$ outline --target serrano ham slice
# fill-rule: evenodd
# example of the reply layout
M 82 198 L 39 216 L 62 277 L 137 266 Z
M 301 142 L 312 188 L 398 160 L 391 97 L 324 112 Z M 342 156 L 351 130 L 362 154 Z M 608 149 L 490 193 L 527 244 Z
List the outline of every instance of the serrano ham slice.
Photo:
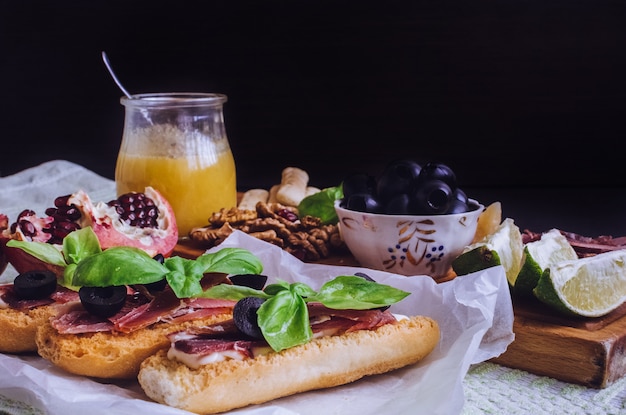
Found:
M 254 357 L 254 350 L 268 346 L 264 340 L 254 340 L 239 331 L 232 320 L 203 327 L 194 327 L 181 331 L 171 333 L 168 337 L 172 343 L 172 347 L 181 353 L 193 355 L 198 359 L 215 353 L 234 352 L 243 357 Z M 308 303 L 309 317 L 314 337 L 339 335 L 356 330 L 371 330 L 377 327 L 397 321 L 396 317 L 391 312 L 376 309 L 370 310 L 338 310 L 328 308 L 318 303 Z
M 236 302 L 228 300 L 202 298 L 194 299 L 178 299 L 171 289 L 167 288 L 162 291 L 152 295 L 143 290 L 130 290 L 124 307 L 115 315 L 107 319 L 92 315 L 81 307 L 59 315 L 50 323 L 62 334 L 72 334 L 108 331 L 123 333 L 130 333 L 160 322 L 166 322 L 170 323 L 203 318 L 213 315 L 231 312 Z
M 15 295 L 12 284 L 8 284 L 0 286 L 0 303 L 3 303 L 5 307 L 7 307 L 22 311 L 32 309 L 36 307 L 55 304 L 64 304 L 79 301 L 78 293 L 74 291 L 58 285 L 56 290 L 50 297 L 41 299 L 20 299 Z

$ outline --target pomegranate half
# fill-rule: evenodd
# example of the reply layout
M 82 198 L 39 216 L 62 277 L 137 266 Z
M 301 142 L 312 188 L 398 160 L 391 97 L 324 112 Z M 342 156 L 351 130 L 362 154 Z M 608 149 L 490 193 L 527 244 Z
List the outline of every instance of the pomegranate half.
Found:
M 7 247 L 5 243 L 12 239 L 50 243 L 61 249 L 63 238 L 73 230 L 91 226 L 99 241 L 103 250 L 115 246 L 132 246 L 143 250 L 152 256 L 160 254 L 166 257 L 171 255 L 178 241 L 178 231 L 175 217 L 171 205 L 157 190 L 151 187 L 146 187 L 143 193 L 135 192 L 122 195 L 108 202 L 92 202 L 87 193 L 81 190 L 73 194 L 57 197 L 54 202 L 54 207 L 46 209 L 46 217 L 39 217 L 31 210 L 22 211 L 14 223 L 2 230 L 0 217 L 0 268 L 3 256 L 19 273 L 42 268 L 50 269 L 58 275 L 63 270 L 43 262 L 20 249 Z

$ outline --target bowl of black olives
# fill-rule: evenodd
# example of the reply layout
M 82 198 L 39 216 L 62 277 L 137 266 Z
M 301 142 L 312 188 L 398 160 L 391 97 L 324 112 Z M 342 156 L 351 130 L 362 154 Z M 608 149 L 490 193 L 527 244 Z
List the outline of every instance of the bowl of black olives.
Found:
M 335 210 L 338 216 L 341 235 L 348 248 L 361 266 L 409 276 L 416 275 L 428 275 L 437 280 L 444 279 L 449 275 L 452 262 L 473 239 L 477 228 L 478 219 L 485 206 L 468 197 L 458 185 L 455 173 L 450 167 L 442 163 L 430 162 L 422 165 L 412 160 L 396 160 L 389 163 L 378 176 L 359 173 L 348 176 L 342 182 L 343 197 L 335 202 Z

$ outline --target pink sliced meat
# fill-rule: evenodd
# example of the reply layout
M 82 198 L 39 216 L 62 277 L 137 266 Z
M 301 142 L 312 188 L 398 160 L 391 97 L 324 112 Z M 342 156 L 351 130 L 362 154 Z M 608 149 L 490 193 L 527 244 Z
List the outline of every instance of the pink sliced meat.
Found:
M 212 353 L 230 350 L 238 351 L 245 350 L 244 354 L 251 358 L 253 348 L 267 344 L 263 341 L 251 341 L 236 329 L 233 319 L 227 321 L 200 328 L 192 328 L 170 334 L 169 338 L 173 347 L 182 352 L 202 356 L 206 356 Z M 309 303 L 308 308 L 314 334 L 323 335 L 337 335 L 356 330 L 370 330 L 382 325 L 396 322 L 395 316 L 388 311 L 374 310 L 341 310 L 329 309 L 321 304 Z
M 318 303 L 308 303 L 309 317 L 314 323 L 320 317 L 331 316 L 331 320 L 326 320 L 312 325 L 314 331 L 317 326 L 326 330 L 332 327 L 341 328 L 345 328 L 345 332 L 364 329 L 372 329 L 382 325 L 387 324 L 396 320 L 394 316 L 388 310 L 383 311 L 379 309 L 363 310 L 351 310 L 353 309 L 344 310 L 330 309 Z
M 50 296 L 56 303 L 63 304 L 80 301 L 78 292 L 61 286 L 57 286 L 57 290 Z
M 176 297 L 171 290 L 167 289 L 160 292 L 147 303 L 137 306 L 124 309 L 125 313 L 119 313 L 111 319 L 115 326 L 116 331 L 128 333 L 146 327 L 159 321 L 165 316 L 173 312 L 184 304 L 182 300 Z
M 12 284 L 7 284 L 0 287 L 0 298 L 11 308 L 23 311 L 32 309 L 41 306 L 55 304 L 64 304 L 79 301 L 78 293 L 74 291 L 58 285 L 56 291 L 49 297 L 41 299 L 20 299 L 15 295 Z
M 51 320 L 51 324 L 60 334 L 72 334 L 89 333 L 107 331 L 111 331 L 113 328 L 113 323 L 87 312 L 83 308 L 78 308 L 61 314 Z
M 232 312 L 235 301 L 225 300 L 218 300 L 205 298 L 191 299 L 180 299 L 176 297 L 172 290 L 166 289 L 155 296 L 152 301 L 139 307 L 134 308 L 124 315 L 114 320 L 115 330 L 122 332 L 131 332 L 143 328 L 160 321 L 170 322 L 178 322 L 207 317 L 213 315 Z

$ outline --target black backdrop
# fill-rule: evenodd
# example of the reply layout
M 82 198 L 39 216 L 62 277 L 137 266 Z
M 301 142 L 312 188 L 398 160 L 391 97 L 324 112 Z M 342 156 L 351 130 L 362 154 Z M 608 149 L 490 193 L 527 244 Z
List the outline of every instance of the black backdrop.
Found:
M 279 180 L 281 170 L 291 164 L 310 172 L 311 184 L 324 187 L 336 184 L 352 171 L 378 172 L 391 159 L 409 157 L 419 161 L 438 160 L 451 165 L 466 188 L 528 191 L 531 198 L 539 198 L 532 189 L 610 188 L 608 203 L 625 204 L 626 172 L 621 142 L 626 138 L 623 113 L 626 88 L 626 2 L 619 0 L 532 0 L 298 1 L 184 1 L 35 1 L 3 2 L 0 13 L 0 71 L 2 86 L 0 113 L 0 176 L 5 176 L 47 160 L 61 158 L 82 164 L 112 179 L 124 116 L 119 99 L 121 94 L 103 66 L 100 53 L 105 49 L 119 78 L 132 93 L 175 91 L 222 92 L 230 97 L 225 109 L 227 131 L 236 158 L 239 188 L 268 187 Z M 595 200 L 571 202 L 582 210 L 597 206 Z M 498 200 L 502 192 L 488 196 Z

